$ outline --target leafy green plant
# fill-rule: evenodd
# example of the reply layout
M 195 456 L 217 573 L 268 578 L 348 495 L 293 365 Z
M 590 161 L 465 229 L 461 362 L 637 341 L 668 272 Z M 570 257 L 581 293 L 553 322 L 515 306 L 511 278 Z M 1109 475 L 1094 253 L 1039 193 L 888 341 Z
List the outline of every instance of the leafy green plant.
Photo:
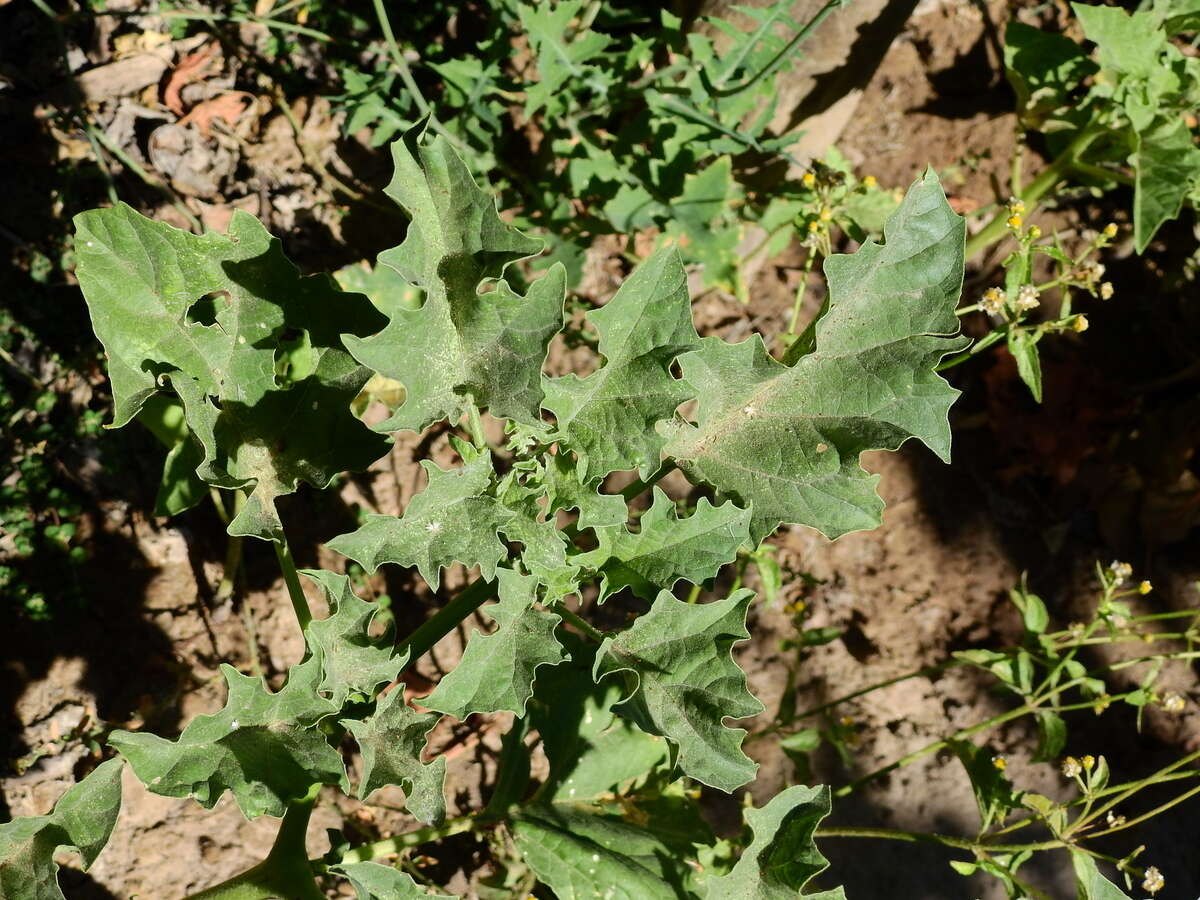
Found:
M 793 20 L 787 0 L 761 7 L 735 6 L 726 17 L 689 22 L 666 9 L 566 0 L 536 4 L 500 0 L 483 4 L 467 29 L 470 41 L 450 41 L 439 21 L 428 35 L 406 27 L 405 47 L 397 41 L 382 0 L 374 4 L 388 52 L 374 75 L 352 65 L 342 70 L 346 91 L 338 101 L 347 112 L 346 130 L 371 129 L 373 143 L 382 144 L 426 117 L 463 155 L 474 174 L 494 180 L 503 206 L 517 211 L 517 225 L 535 230 L 552 249 L 542 264 L 564 261 L 571 285 L 579 281 L 584 253 L 599 235 L 629 235 L 653 228 L 658 245 L 677 245 L 686 264 L 699 267 L 705 285 L 746 299 L 741 270 L 748 257 L 776 254 L 788 244 L 810 190 L 774 177 L 769 192 L 755 186 L 755 175 L 772 164 L 797 162 L 789 153 L 800 132 L 772 133 L 778 76 L 790 65 L 798 47 L 846 0 L 830 0 L 805 24 Z M 749 252 L 743 245 L 752 233 L 759 234 Z
M 1031 180 L 1024 177 L 1024 140 L 1019 141 L 1010 179 L 1011 199 L 967 243 L 968 259 L 998 246 L 1014 246 L 1003 260 L 1004 286 L 989 288 L 978 302 L 960 308 L 960 314 L 982 311 L 989 329 L 966 353 L 944 364 L 952 366 L 994 345 L 1004 343 L 1017 361 L 1018 372 L 1036 400 L 1043 399 L 1039 343 L 1046 334 L 1087 330 L 1087 317 L 1073 310 L 1073 294 L 1108 300 L 1115 294 L 1114 284 L 1103 279 L 1104 267 L 1097 254 L 1118 236 L 1118 225 L 1109 222 L 1079 249 L 1068 252 L 1058 234 L 1044 236 L 1039 225 L 1029 223 L 1039 205 L 1079 189 L 1098 192 L 1132 187 L 1132 239 L 1137 253 L 1145 252 L 1160 227 L 1200 201 L 1200 151 L 1195 110 L 1200 106 L 1200 61 L 1185 51 L 1184 35 L 1200 28 L 1194 4 L 1187 0 L 1163 0 L 1131 13 L 1117 7 L 1070 4 L 1086 42 L 1010 20 L 1005 33 L 1004 61 L 1008 79 L 1017 97 L 1020 129 L 1041 138 L 1051 159 Z M 1052 319 L 1035 320 L 1032 313 L 1050 298 L 1058 311 Z M 1047 263 L 1053 276 L 1038 281 Z
M 1129 584 L 1132 567 L 1115 561 L 1107 567 L 1097 566 L 1099 594 L 1090 620 L 1055 629 L 1046 604 L 1023 583 L 1009 594 L 1024 627 L 1021 644 L 1009 648 L 960 650 L 944 663 L 872 685 L 808 711 L 776 715 L 776 722 L 752 739 L 777 738 L 804 777 L 810 771 L 808 757 L 824 743 L 832 744 L 847 767 L 853 771 L 853 717 L 844 712 L 856 699 L 910 678 L 933 676 L 955 667 L 971 667 L 986 673 L 1013 703 L 1001 713 L 964 727 L 833 790 L 835 798 L 851 794 L 871 782 L 934 753 L 949 751 L 961 762 L 969 778 L 979 812 L 979 828 L 973 837 L 854 827 L 821 829 L 824 837 L 896 839 L 931 843 L 969 853 L 970 859 L 951 861 L 952 869 L 966 876 L 981 874 L 996 878 L 1010 898 L 1046 897 L 1019 872 L 1037 853 L 1067 852 L 1081 899 L 1102 900 L 1129 896 L 1099 870 L 1098 863 L 1112 864 L 1128 891 L 1136 883 L 1153 896 L 1163 887 L 1166 878 L 1156 865 L 1140 865 L 1141 856 L 1154 856 L 1143 843 L 1121 858 L 1098 851 L 1090 841 L 1129 830 L 1197 795 L 1200 753 L 1190 752 L 1148 774 L 1117 783 L 1104 756 L 1065 755 L 1073 721 L 1086 713 L 1098 717 L 1122 706 L 1136 709 L 1139 729 L 1146 709 L 1154 705 L 1170 715 L 1184 711 L 1187 699 L 1159 685 L 1165 667 L 1194 661 L 1200 636 L 1200 614 L 1194 609 L 1144 613 L 1134 609 L 1135 600 L 1152 592 L 1150 581 Z M 1006 758 L 977 738 L 1025 717 L 1035 722 L 1039 740 L 1029 762 L 1056 765 L 1075 793 L 1062 800 L 1019 788 Z M 1178 782 L 1182 790 L 1148 808 L 1142 796 L 1148 789 Z M 1129 650 L 1110 663 L 1090 662 L 1087 652 L 1102 646 Z M 796 729 L 795 724 L 821 716 L 825 726 Z
M 503 220 L 446 138 L 413 130 L 392 146 L 397 175 L 387 190 L 411 219 L 405 241 L 380 257 L 407 285 L 376 308 L 362 295 L 340 291 L 327 276 L 301 278 L 258 222 L 237 213 L 227 234 L 189 235 L 118 206 L 77 217 L 78 276 L 110 364 L 116 425 L 126 424 L 159 395 L 180 403 L 188 435 L 167 462 L 166 482 L 196 482 L 240 496 L 229 534 L 269 540 L 275 547 L 307 650 L 277 692 L 226 665 L 227 701 L 217 714 L 197 716 L 174 740 L 145 732 L 115 732 L 108 741 L 150 791 L 212 806 L 228 791 L 247 816 L 282 816 L 277 843 L 265 861 L 198 897 L 321 897 L 318 879 L 346 877 L 362 898 L 424 896 L 409 874 L 372 860 L 464 831 L 491 836 L 507 890 L 547 890 L 561 897 L 616 889 L 631 897 L 774 897 L 797 893 L 826 866 L 812 838 L 830 803 L 827 788 L 796 786 L 747 814 L 745 840 L 718 842 L 703 822 L 690 783 L 733 792 L 753 778 L 756 767 L 741 748 L 745 732 L 724 722 L 761 711 L 733 657 L 755 595 L 740 588 L 703 604 L 676 598 L 676 583 L 704 584 L 785 523 L 803 523 L 831 536 L 878 525 L 883 504 L 857 458 L 916 437 L 945 459 L 949 453 L 948 409 L 957 395 L 934 371 L 941 359 L 963 347 L 954 313 L 963 275 L 964 228 L 931 172 L 915 182 L 884 228 L 884 241 L 827 260 L 830 305 L 810 334 L 811 351 L 783 365 L 757 334 L 737 345 L 696 334 L 680 253 L 665 247 L 639 266 L 607 304 L 587 316 L 596 337 L 596 367 L 586 375 L 543 375 L 549 342 L 562 323 L 565 274 L 557 264 L 526 286 L 516 266 L 539 246 Z M 450 438 L 460 463 L 445 470 L 426 460 L 428 483 L 399 517 L 373 516 L 329 545 L 371 572 L 383 564 L 415 568 L 435 591 L 447 565 L 477 566 L 480 576 L 407 637 L 371 636 L 377 605 L 357 597 L 342 573 L 295 570 L 274 500 L 306 482 L 320 489 L 341 471 L 361 469 L 386 452 L 389 442 L 350 413 L 374 370 L 404 388 L 382 430 L 463 429 Z M 360 800 L 382 785 L 400 785 L 422 830 L 308 859 L 302 834 L 322 787 L 351 792 L 341 746 L 352 740 L 361 752 Z M 444 759 L 423 760 L 426 737 L 441 717 L 504 712 L 514 717 L 487 807 L 445 822 Z M 20 820 L 0 827 L 0 866 L 14 897 L 60 897 L 54 882 L 33 878 L 61 843 L 84 847 L 87 863 L 100 837 L 42 829 Z M 496 626 L 473 633 L 459 662 L 415 710 L 393 685 L 403 671 L 478 609 Z M 75 790 L 97 797 L 96 830 L 107 836 L 120 799 L 105 785 L 117 763 L 105 763 Z M 681 504 L 656 487 L 648 509 L 638 499 L 674 468 L 709 496 Z M 595 625 L 599 604 L 620 591 L 640 614 L 618 631 Z M 536 729 L 549 763 L 548 779 L 531 785 L 527 734 Z M 313 619 L 300 575 L 326 596 L 329 616 Z M 636 479 L 618 494 L 604 490 L 616 472 Z M 422 305 L 413 310 L 408 285 L 420 290 Z

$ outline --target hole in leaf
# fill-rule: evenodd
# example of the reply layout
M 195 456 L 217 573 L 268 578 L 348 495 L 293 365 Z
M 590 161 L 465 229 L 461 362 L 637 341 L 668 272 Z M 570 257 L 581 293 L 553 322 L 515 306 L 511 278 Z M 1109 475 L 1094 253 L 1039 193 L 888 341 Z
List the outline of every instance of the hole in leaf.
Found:
M 671 361 L 669 369 L 670 375 L 677 380 L 682 379 L 683 375 L 681 366 L 677 358 Z
M 277 344 L 274 354 L 274 366 L 276 385 L 285 389 L 306 378 L 316 369 L 316 354 L 313 349 L 309 333 L 303 329 L 283 328 L 275 336 Z
M 208 327 L 216 324 L 216 318 L 220 311 L 232 305 L 232 299 L 227 291 L 214 291 L 201 297 L 191 304 L 186 313 L 186 322 Z

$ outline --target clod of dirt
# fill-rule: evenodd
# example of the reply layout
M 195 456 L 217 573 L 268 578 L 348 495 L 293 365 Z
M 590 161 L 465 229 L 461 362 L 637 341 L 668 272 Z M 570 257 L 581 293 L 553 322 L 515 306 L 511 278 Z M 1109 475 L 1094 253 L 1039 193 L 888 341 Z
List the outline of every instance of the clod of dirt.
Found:
M 166 124 L 159 127 L 151 134 L 148 145 L 150 159 L 155 168 L 169 177 L 173 188 L 186 196 L 213 198 L 220 196 L 226 183 L 232 177 L 238 161 L 233 152 L 215 141 L 205 139 L 198 131 L 175 124 Z

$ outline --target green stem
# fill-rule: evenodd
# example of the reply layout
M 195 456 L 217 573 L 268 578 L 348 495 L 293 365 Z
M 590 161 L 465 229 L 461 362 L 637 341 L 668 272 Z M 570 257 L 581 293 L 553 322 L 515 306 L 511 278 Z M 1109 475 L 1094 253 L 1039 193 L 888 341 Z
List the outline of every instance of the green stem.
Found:
M 843 786 L 834 792 L 834 796 L 839 797 L 847 796 L 864 785 L 930 754 L 945 748 L 953 741 L 960 740 L 1034 712 L 1034 707 L 1028 703 L 1022 706 L 958 731 L 949 737 L 929 744 Z
M 349 850 L 340 859 L 340 864 L 348 864 L 367 861 L 402 852 L 403 850 L 472 830 L 475 826 L 475 818 L 471 816 L 464 816 L 448 820 L 440 826 L 427 826 L 414 831 L 384 839 Z
M 285 536 L 281 532 L 280 536 L 272 542 L 288 591 L 297 621 L 302 631 L 306 630 L 312 619 L 311 613 L 301 585 L 293 558 Z
M 662 463 L 657 471 L 648 478 L 636 480 L 622 490 L 620 496 L 628 503 L 676 469 L 678 465 L 673 461 L 667 460 Z
M 480 815 L 481 820 L 496 821 L 505 817 L 509 808 L 520 801 L 527 788 L 530 776 L 530 764 L 529 751 L 524 742 L 528 729 L 528 719 L 517 717 L 503 739 L 494 791 L 487 805 Z
M 395 68 L 422 117 L 428 117 L 430 126 L 458 149 L 463 149 L 462 143 L 442 126 L 413 77 L 411 70 L 395 37 L 383 0 L 373 0 L 374 10 Z
M 598 642 L 602 642 L 608 636 L 603 632 L 597 629 L 577 614 L 569 609 L 563 603 L 555 607 L 555 612 L 559 614 L 565 621 L 573 625 L 582 632 Z
M 775 67 L 785 59 L 797 45 L 806 39 L 833 11 L 847 5 L 851 0 L 829 0 L 763 67 L 751 77 L 732 87 L 722 88 L 725 78 L 720 79 L 717 85 L 711 93 L 713 97 L 722 98 L 733 96 L 744 91 L 774 71 Z M 747 44 L 751 48 L 756 45 L 770 25 L 764 25 Z M 730 74 L 737 69 L 738 63 L 728 69 Z
M 831 826 L 817 828 L 816 838 L 831 838 L 835 837 L 852 838 L 885 839 L 916 843 L 931 843 L 974 852 L 979 851 L 989 853 L 1012 853 L 1056 849 L 1068 846 L 1067 842 L 1055 840 L 1022 844 L 991 844 L 984 842 L 935 833 L 910 832 L 896 829 L 864 827 L 842 827 Z
M 434 645 L 485 602 L 496 595 L 496 582 L 485 580 L 481 578 L 466 588 L 401 642 L 397 648 L 397 654 L 402 655 L 407 652 L 410 664 L 430 650 Z
M 304 797 L 289 803 L 272 847 L 266 859 L 249 869 L 219 884 L 191 896 L 188 900 L 268 900 L 272 898 L 285 898 L 289 900 L 323 900 L 325 894 L 317 887 L 307 854 L 306 837 L 309 820 L 321 785 L 315 783 Z

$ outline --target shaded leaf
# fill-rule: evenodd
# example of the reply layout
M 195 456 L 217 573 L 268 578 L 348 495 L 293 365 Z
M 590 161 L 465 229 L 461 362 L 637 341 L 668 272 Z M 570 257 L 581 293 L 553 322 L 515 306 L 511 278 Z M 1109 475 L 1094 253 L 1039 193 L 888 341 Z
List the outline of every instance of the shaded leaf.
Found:
M 275 694 L 266 690 L 262 679 L 242 675 L 230 665 L 220 667 L 229 689 L 225 705 L 217 714 L 197 716 L 174 742 L 146 732 L 116 732 L 108 742 L 124 756 L 139 779 L 153 793 L 178 798 L 190 797 L 210 810 L 228 789 L 247 819 L 262 815 L 283 816 L 288 801 L 304 796 L 313 783 L 334 784 L 349 790 L 341 756 L 314 725 L 339 709 L 316 692 L 323 673 L 319 656 L 312 656 L 290 669 L 287 684 Z
M 701 498 L 693 514 L 682 519 L 677 516 L 675 504 L 662 490 L 655 487 L 652 506 L 639 518 L 640 529 L 634 534 L 624 525 L 596 529 L 599 547 L 577 558 L 578 564 L 602 570 L 603 577 L 599 599 L 604 599 L 627 586 L 644 599 L 653 600 L 660 589 L 671 589 L 680 578 L 697 585 L 714 576 L 720 567 L 736 558 L 738 550 L 749 538 L 750 510 L 737 508 L 731 501 L 715 508 L 706 498 Z
M 359 800 L 365 800 L 376 790 L 388 785 L 398 785 L 406 792 L 406 808 L 419 820 L 431 824 L 441 823 L 445 816 L 444 785 L 446 758 L 441 755 L 428 764 L 422 761 L 421 756 L 429 733 L 441 717 L 435 713 L 419 713 L 404 702 L 404 690 L 400 687 L 390 691 L 379 700 L 374 714 L 365 720 L 343 720 L 342 724 L 350 731 L 359 745 L 362 755 L 363 772 L 357 791 Z
M 639 265 L 605 307 L 587 314 L 600 336 L 599 349 L 605 364 L 584 379 L 572 374 L 546 381 L 545 407 L 554 414 L 565 443 L 578 455 L 582 483 L 591 483 L 613 471 L 638 468 L 645 476 L 657 468 L 664 439 L 655 432 L 656 423 L 670 416 L 688 396 L 687 386 L 673 377 L 669 368 L 678 355 L 697 346 L 684 270 L 677 251 L 666 248 Z
M 661 737 L 646 734 L 628 720 L 616 715 L 612 708 L 622 700 L 623 688 L 615 679 L 605 679 L 597 685 L 591 677 L 596 647 L 565 632 L 564 640 L 569 650 L 570 660 L 541 673 L 534 686 L 534 700 L 529 707 L 530 724 L 538 730 L 549 765 L 549 773 L 538 796 L 553 803 L 590 800 L 609 792 L 620 784 L 643 775 L 659 765 L 667 763 L 667 746 Z
M 472 713 L 490 713 L 505 710 L 524 717 L 526 703 L 532 694 L 537 668 L 561 663 L 564 653 L 554 633 L 561 617 L 535 607 L 538 579 L 501 568 L 497 573 L 499 602 L 481 609 L 498 624 L 494 633 L 485 635 L 473 630 L 461 660 L 440 682 L 433 692 L 422 701 L 422 705 L 462 720 Z
M 356 900 L 456 900 L 455 895 L 429 893 L 417 884 L 411 876 L 390 866 L 374 862 L 358 862 L 331 867 L 330 871 L 345 877 L 350 881 L 356 892 Z
M 1134 232 L 1136 248 L 1141 254 L 1162 224 L 1177 217 L 1188 194 L 1200 181 L 1200 149 L 1194 145 L 1190 132 L 1183 119 L 1175 119 L 1137 137 L 1137 149 L 1130 160 L 1135 172 L 1134 217 Z
M 830 812 L 830 789 L 823 786 L 793 786 L 781 792 L 760 809 L 745 809 L 745 819 L 753 834 L 753 838 L 729 873 L 707 880 L 705 896 L 714 900 L 789 900 L 796 897 L 812 878 L 828 867 L 828 862 L 814 844 L 814 834 L 820 822 Z M 843 891 L 839 888 L 816 895 L 827 899 L 844 898 Z
M 0 896 L 8 900 L 65 900 L 57 879 L 58 864 L 53 860 L 59 849 L 67 846 L 80 854 L 85 872 L 92 865 L 108 841 L 120 813 L 122 761 L 113 759 L 103 763 L 62 795 L 49 815 L 16 819 L 0 825 Z
M 369 699 L 379 685 L 389 683 L 396 679 L 407 658 L 395 655 L 391 633 L 379 638 L 372 638 L 369 632 L 371 621 L 379 610 L 378 605 L 361 599 L 354 594 L 347 576 L 323 570 L 303 570 L 302 573 L 321 586 L 330 608 L 329 617 L 311 621 L 306 630 L 309 644 L 318 648 L 322 666 L 322 677 L 316 689 L 329 698 L 340 709 L 351 693 L 363 694 Z
M 617 900 L 677 900 L 681 893 L 675 887 L 686 877 L 677 851 L 663 843 L 656 834 L 632 825 L 617 817 L 593 813 L 586 807 L 556 804 L 551 807 L 527 807 L 517 814 L 510 826 L 517 849 L 541 882 L 547 885 L 560 900 L 579 900 L 600 896 Z
M 1131 900 L 1127 894 L 1100 873 L 1095 859 L 1085 853 L 1071 852 L 1071 858 L 1076 877 L 1080 900 Z
M 424 291 L 424 304 L 415 310 L 398 304 L 389 309 L 390 321 L 383 331 L 365 339 L 346 336 L 346 345 L 357 360 L 405 386 L 406 400 L 378 429 L 386 431 L 404 429 L 418 431 L 442 419 L 458 420 L 473 403 L 500 416 L 534 423 L 542 400 L 541 369 L 551 337 L 562 327 L 566 270 L 553 267 L 521 297 L 502 279 L 491 292 L 480 294 L 481 282 L 499 278 L 507 263 L 537 252 L 542 244 L 501 221 L 492 198 L 477 185 L 459 155 L 442 135 L 424 143 L 415 129 L 391 145 L 396 172 L 386 191 L 411 217 L 406 239 L 399 247 L 381 254 L 378 260 Z
M 627 693 L 618 711 L 649 733 L 665 736 L 677 751 L 679 766 L 688 777 L 729 792 L 753 779 L 757 766 L 740 749 L 745 730 L 724 726 L 724 719 L 749 717 L 762 711 L 762 705 L 747 691 L 745 674 L 732 658 L 732 645 L 749 637 L 744 624 L 753 592 L 741 589 L 725 599 L 703 604 L 686 604 L 663 591 L 649 610 L 618 636 L 606 638 L 596 656 L 593 674 L 597 681 L 609 675 L 621 678 Z
M 385 322 L 364 296 L 340 292 L 328 276 L 301 277 L 263 226 L 250 215 L 235 211 L 227 236 L 213 233 L 197 236 L 148 219 L 122 203 L 112 208 L 85 212 L 76 217 L 77 272 L 97 335 L 105 347 L 114 398 L 114 428 L 124 425 L 167 383 L 182 399 L 188 426 L 205 451 L 197 474 L 211 486 L 251 489 L 244 510 L 229 526 L 230 534 L 274 539 L 282 534 L 273 499 L 295 490 L 300 480 L 322 488 L 340 471 L 362 469 L 387 451 L 387 442 L 352 416 L 348 407 L 370 374 L 343 349 L 341 333 L 370 334 Z M 277 359 L 299 335 L 303 339 L 304 372 L 279 372 Z

